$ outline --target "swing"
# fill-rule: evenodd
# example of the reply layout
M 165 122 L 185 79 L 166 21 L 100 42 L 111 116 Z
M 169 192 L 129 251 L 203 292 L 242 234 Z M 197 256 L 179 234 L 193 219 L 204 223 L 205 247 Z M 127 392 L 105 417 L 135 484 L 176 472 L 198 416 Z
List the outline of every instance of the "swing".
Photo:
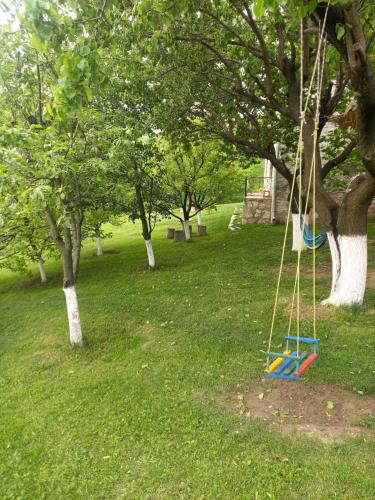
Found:
M 315 214 L 316 182 L 316 146 L 318 138 L 318 134 L 320 103 L 325 55 L 325 43 L 322 54 L 323 37 L 328 11 L 328 4 L 327 6 L 322 28 L 319 35 L 317 53 L 306 98 L 305 106 L 303 108 L 303 77 L 301 73 L 300 96 L 300 132 L 294 168 L 294 172 L 291 192 L 293 193 L 296 181 L 297 171 L 299 172 L 299 198 L 298 203 L 301 228 L 306 246 L 313 251 L 313 337 L 300 336 L 300 273 L 301 249 L 298 250 L 295 280 L 289 319 L 288 333 L 285 337 L 285 348 L 283 352 L 275 352 L 271 350 L 272 340 L 275 322 L 284 258 L 293 197 L 290 198 L 278 279 L 267 351 L 261 351 L 266 357 L 265 377 L 296 381 L 301 380 L 305 371 L 318 357 L 317 349 L 320 340 L 316 338 L 316 250 L 323 246 L 327 238 L 326 233 L 321 233 L 315 236 L 315 217 L 313 221 L 313 228 L 312 232 L 304 221 L 306 216 L 310 191 L 312 189 L 312 207 Z M 316 102 L 314 122 L 313 145 L 314 151 L 310 167 L 305 214 L 301 213 L 302 199 L 302 180 L 303 134 L 304 120 L 311 96 L 315 76 L 316 74 Z M 296 335 L 291 335 L 292 324 L 295 302 L 296 300 Z M 301 20 L 301 69 L 303 66 L 303 29 Z M 303 349 L 299 349 L 302 344 Z
M 277 358 L 265 369 L 264 376 L 267 378 L 277 378 L 291 380 L 300 380 L 302 375 L 307 368 L 311 364 L 318 358 L 317 349 L 317 344 L 319 343 L 319 339 L 306 337 L 292 336 L 289 335 L 285 337 L 286 343 L 285 351 L 283 353 L 269 352 L 265 352 L 268 358 L 273 357 Z M 292 352 L 289 348 L 289 342 L 296 342 L 298 347 L 300 343 L 312 346 L 312 352 L 304 351 L 300 352 L 298 348 Z

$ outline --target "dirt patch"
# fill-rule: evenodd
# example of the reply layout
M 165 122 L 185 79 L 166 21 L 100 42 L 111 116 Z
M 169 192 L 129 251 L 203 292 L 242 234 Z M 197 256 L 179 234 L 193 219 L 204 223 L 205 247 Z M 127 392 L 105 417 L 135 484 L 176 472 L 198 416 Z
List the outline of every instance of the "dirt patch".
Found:
M 317 302 L 315 309 L 315 316 L 317 320 L 322 319 L 326 319 L 330 317 L 334 316 L 335 312 L 333 308 L 328 308 L 327 306 L 323 306 L 320 302 Z M 313 320 L 314 316 L 314 309 L 312 303 L 308 304 L 301 302 L 300 305 L 300 316 L 302 320 Z M 287 297 L 285 298 L 281 298 L 278 302 L 282 307 L 286 316 L 289 318 L 292 304 L 292 297 Z M 296 315 L 296 299 L 293 308 L 293 321 L 295 321 Z
M 331 276 L 331 262 L 320 262 L 316 264 L 316 278 L 326 278 Z M 305 279 L 313 279 L 313 270 L 311 264 L 301 264 L 300 269 L 301 277 Z M 283 264 L 283 272 L 289 276 L 295 276 L 296 272 L 296 264 Z M 279 267 L 275 268 L 275 272 L 279 273 Z
M 368 269 L 366 287 L 373 290 L 375 289 L 375 269 Z
M 39 364 L 48 365 L 54 364 L 58 362 L 60 360 L 61 356 L 61 352 L 55 349 L 45 349 L 35 353 L 36 359 Z
M 231 397 L 231 411 L 239 412 L 249 418 L 260 419 L 278 428 L 281 433 L 294 435 L 300 433 L 309 435 L 327 443 L 341 441 L 348 437 L 353 437 L 361 433 L 375 437 L 375 398 L 356 394 L 333 386 L 323 385 L 313 388 L 301 383 L 294 383 L 277 380 L 265 380 L 246 394 L 238 394 Z M 225 404 L 228 408 L 228 398 Z

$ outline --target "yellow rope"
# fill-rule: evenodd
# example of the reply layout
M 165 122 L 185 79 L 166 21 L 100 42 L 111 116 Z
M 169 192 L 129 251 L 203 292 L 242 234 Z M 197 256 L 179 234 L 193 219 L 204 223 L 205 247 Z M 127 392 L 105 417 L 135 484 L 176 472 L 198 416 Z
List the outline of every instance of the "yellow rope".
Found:
M 303 130 L 305 122 L 305 116 L 311 96 L 315 75 L 318 71 L 318 80 L 316 100 L 317 106 L 315 121 L 313 145 L 314 149 L 308 187 L 304 221 L 306 217 L 311 185 L 312 174 L 314 173 L 313 190 L 313 214 L 315 215 L 316 148 L 317 140 L 317 131 L 319 111 L 318 107 L 320 102 L 321 89 L 323 74 L 323 68 L 320 60 L 322 43 L 324 36 L 324 32 L 330 1 L 327 4 L 322 27 L 319 38 L 317 54 L 314 64 L 309 86 L 307 91 L 305 105 L 303 107 L 303 66 L 302 62 L 303 58 L 303 22 L 301 19 L 301 81 L 300 114 L 300 132 L 298 141 L 289 203 L 285 230 L 284 235 L 281 259 L 278 277 L 268 345 L 268 353 L 271 348 L 281 281 L 286 245 L 289 224 L 297 171 L 299 168 L 299 217 L 301 217 L 302 185 L 302 160 Z M 289 318 L 288 336 L 290 332 L 296 289 L 297 288 L 297 355 L 299 354 L 300 320 L 300 270 L 301 250 L 298 248 L 298 253 L 296 271 L 296 278 L 294 287 L 290 319 Z M 316 338 L 316 280 L 315 265 L 316 259 L 314 246 L 313 251 L 313 304 L 314 316 L 313 320 L 314 338 Z M 313 234 L 315 234 L 315 216 L 313 222 Z M 269 364 L 269 358 L 267 358 L 267 369 Z M 324 65 L 324 56 L 323 58 L 323 67 Z

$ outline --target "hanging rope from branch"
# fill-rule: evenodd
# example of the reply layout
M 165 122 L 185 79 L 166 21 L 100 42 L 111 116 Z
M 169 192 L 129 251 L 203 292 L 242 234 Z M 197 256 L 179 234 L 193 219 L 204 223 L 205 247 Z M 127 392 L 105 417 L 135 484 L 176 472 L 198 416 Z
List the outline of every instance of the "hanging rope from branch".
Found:
M 285 378 L 295 380 L 299 380 L 304 370 L 317 358 L 316 321 L 316 245 L 312 246 L 313 254 L 313 338 L 301 337 L 300 332 L 300 324 L 301 320 L 300 309 L 301 304 L 300 291 L 301 248 L 298 249 L 296 270 L 288 328 L 288 334 L 286 338 L 286 348 L 284 353 L 276 353 L 271 351 L 272 341 L 274 331 L 286 246 L 289 224 L 293 201 L 295 201 L 294 194 L 298 174 L 298 210 L 299 219 L 304 221 L 302 226 L 305 226 L 311 191 L 312 193 L 313 231 L 315 236 L 316 224 L 315 218 L 316 210 L 316 153 L 318 141 L 318 133 L 320 110 L 320 103 L 324 72 L 326 39 L 324 35 L 330 1 L 326 7 L 324 19 L 319 31 L 317 51 L 309 84 L 304 102 L 303 56 L 304 52 L 303 39 L 303 19 L 300 25 L 301 54 L 300 71 L 300 129 L 294 165 L 290 196 L 279 271 L 267 350 L 265 353 L 267 357 L 265 375 L 274 378 Z M 306 122 L 306 114 L 312 97 L 315 97 L 315 105 L 313 139 L 313 150 L 311 162 L 309 166 L 305 205 L 303 211 L 302 204 L 302 194 L 303 190 L 302 179 L 303 149 L 303 139 Z M 300 343 L 313 345 L 313 352 L 310 356 L 307 352 L 300 352 Z M 296 336 L 290 336 L 292 324 L 294 307 L 296 304 Z M 288 348 L 291 341 L 296 342 L 296 351 L 292 353 Z M 316 88 L 315 95 L 313 96 L 314 83 Z M 277 358 L 270 364 L 271 357 Z M 303 234 L 306 227 L 302 227 Z

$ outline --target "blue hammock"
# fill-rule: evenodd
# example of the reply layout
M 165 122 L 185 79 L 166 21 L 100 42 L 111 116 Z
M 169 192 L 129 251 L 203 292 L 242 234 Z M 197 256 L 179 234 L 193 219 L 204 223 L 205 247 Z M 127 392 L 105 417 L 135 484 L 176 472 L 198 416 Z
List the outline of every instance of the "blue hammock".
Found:
M 300 221 L 301 229 L 303 232 L 303 237 L 305 245 L 310 249 L 318 249 L 324 245 L 327 240 L 327 232 L 322 232 L 315 236 L 313 234 L 308 225 L 304 221 L 303 217 L 300 215 Z

